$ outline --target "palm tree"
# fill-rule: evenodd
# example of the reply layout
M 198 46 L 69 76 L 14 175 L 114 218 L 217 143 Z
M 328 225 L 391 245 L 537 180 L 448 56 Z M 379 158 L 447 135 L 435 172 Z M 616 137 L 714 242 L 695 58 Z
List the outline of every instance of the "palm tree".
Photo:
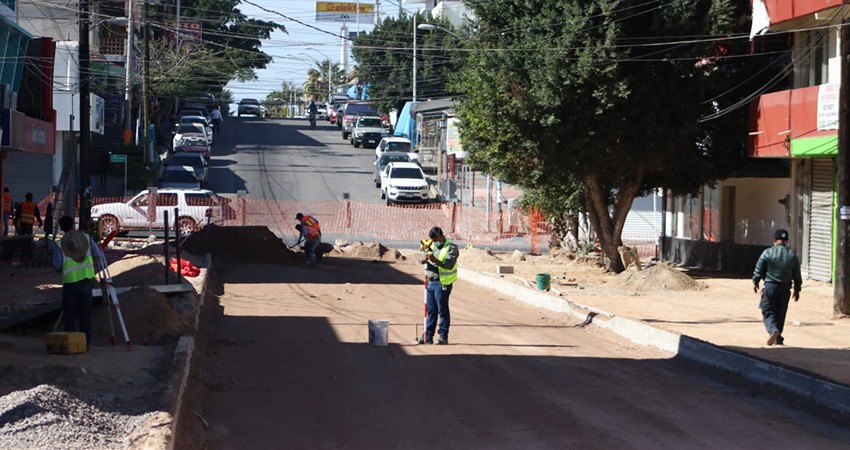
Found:
M 332 92 L 336 84 L 340 83 L 345 75 L 339 64 L 333 63 L 328 59 L 315 63 L 316 67 L 308 70 L 306 79 L 303 86 L 305 94 L 312 98 L 326 98 Z M 329 73 L 331 78 L 330 90 L 328 80 Z

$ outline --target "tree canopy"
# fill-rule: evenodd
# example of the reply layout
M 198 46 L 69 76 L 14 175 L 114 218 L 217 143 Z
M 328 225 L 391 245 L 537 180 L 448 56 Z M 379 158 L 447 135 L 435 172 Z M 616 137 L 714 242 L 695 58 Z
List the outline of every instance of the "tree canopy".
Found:
M 726 0 L 671 0 L 657 3 L 643 0 L 467 0 L 467 4 L 475 16 L 468 45 L 472 50 L 451 87 L 463 94 L 455 111 L 460 119 L 463 142 L 475 167 L 492 173 L 504 180 L 531 189 L 581 185 L 586 194 L 588 212 L 612 271 L 624 269 L 617 251 L 625 219 L 634 198 L 646 190 L 661 186 L 687 193 L 724 176 L 744 155 L 745 124 L 739 111 L 703 123 L 701 119 L 740 99 L 730 94 L 719 100 L 712 99 L 747 77 L 742 71 L 724 69 L 722 61 L 736 51 L 746 52 L 726 41 L 749 2 Z
M 413 70 L 413 16 L 383 19 L 371 32 L 361 35 L 355 40 L 352 53 L 357 62 L 357 76 L 361 82 L 369 84 L 369 94 L 376 106 L 381 110 L 387 111 L 395 107 L 399 101 L 411 98 L 413 86 L 412 80 Z M 417 30 L 417 95 L 420 99 L 452 96 L 446 87 L 450 74 L 458 69 L 463 59 L 461 50 L 463 39 L 441 30 Z M 445 28 L 454 33 L 453 29 L 448 22 L 420 14 L 416 18 L 417 24 L 428 23 Z

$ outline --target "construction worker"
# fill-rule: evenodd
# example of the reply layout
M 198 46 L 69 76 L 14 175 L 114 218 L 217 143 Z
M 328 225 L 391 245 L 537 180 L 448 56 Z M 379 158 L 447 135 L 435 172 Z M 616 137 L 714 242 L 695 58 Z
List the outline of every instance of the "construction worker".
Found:
M 305 225 L 314 229 L 321 235 L 321 227 L 318 220 L 314 216 L 310 215 L 305 215 L 300 212 L 295 215 L 295 217 L 301 224 Z
M 767 345 L 784 345 L 782 334 L 793 285 L 793 301 L 798 301 L 802 283 L 800 264 L 796 255 L 787 245 L 789 238 L 789 233 L 783 229 L 779 229 L 774 234 L 774 246 L 763 251 L 756 264 L 753 277 L 754 293 L 759 293 L 759 282 L 763 279 L 766 283 L 761 291 L 760 308 L 762 312 L 764 325 L 769 335 Z
M 295 227 L 299 232 L 299 238 L 295 245 L 296 246 L 304 240 L 304 248 L 306 256 L 307 264 L 311 264 L 315 263 L 318 257 L 317 253 L 321 240 L 321 235 L 315 228 L 299 223 Z
M 95 285 L 94 281 L 95 273 L 102 270 L 99 261 L 105 261 L 102 251 L 89 235 L 80 231 L 74 230 L 74 219 L 68 215 L 60 217 L 59 227 L 64 233 L 58 249 L 54 247 L 52 260 L 54 268 L 62 273 L 62 309 L 65 331 L 80 331 L 86 334 L 87 348 L 91 341 L 91 321 L 92 289 Z
M 12 196 L 10 192 L 8 187 L 4 187 L 3 191 L 2 200 L 2 214 L 3 226 L 2 237 L 7 237 L 9 229 L 9 221 L 12 215 Z
M 36 222 L 36 220 L 40 228 L 43 224 L 37 204 L 33 202 L 33 197 L 32 193 L 27 193 L 25 197 L 25 201 L 20 204 L 16 217 L 21 229 L 19 235 L 33 235 L 33 227 Z
M 456 244 L 447 239 L 440 227 L 433 227 L 429 232 L 429 237 L 432 242 L 430 251 L 425 251 L 420 259 L 420 263 L 425 264 L 425 270 L 428 281 L 426 289 L 427 314 L 425 334 L 420 341 L 426 344 L 433 344 L 435 332 L 439 336 L 436 344 L 445 345 L 449 343 L 448 339 L 450 320 L 449 300 L 453 285 L 457 278 L 457 263 L 459 255 L 459 250 Z M 439 331 L 437 327 L 437 319 L 439 315 Z

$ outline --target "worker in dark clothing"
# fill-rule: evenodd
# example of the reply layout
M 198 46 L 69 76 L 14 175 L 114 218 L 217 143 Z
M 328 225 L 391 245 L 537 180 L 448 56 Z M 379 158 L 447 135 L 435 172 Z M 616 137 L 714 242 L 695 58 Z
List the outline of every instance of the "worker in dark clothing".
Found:
M 20 225 L 20 231 L 19 235 L 33 235 L 33 225 L 37 222 L 39 227 L 42 227 L 43 223 L 37 204 L 33 201 L 33 197 L 32 193 L 27 193 L 25 197 L 25 201 L 20 204 L 16 217 Z
M 759 284 L 761 280 L 765 281 L 764 287 L 761 292 L 760 308 L 762 312 L 764 325 L 769 335 L 766 345 L 784 345 L 782 334 L 787 311 L 791 295 L 798 302 L 802 281 L 799 260 L 792 250 L 787 247 L 789 236 L 787 231 L 779 228 L 774 235 L 774 246 L 764 251 L 759 258 L 756 264 L 753 277 L 754 289 L 755 294 L 759 292 Z M 791 293 L 793 281 L 793 294 Z
M 448 338 L 450 318 L 449 300 L 453 285 L 457 278 L 457 263 L 459 255 L 459 250 L 456 244 L 447 239 L 439 227 L 433 227 L 429 232 L 429 237 L 432 243 L 430 248 L 426 250 L 420 258 L 420 263 L 425 264 L 425 272 L 428 280 L 426 291 L 426 326 L 424 334 L 419 341 L 426 344 L 433 344 L 435 332 L 439 336 L 437 344 L 444 345 L 449 343 Z M 437 327 L 437 319 L 439 315 L 439 331 Z

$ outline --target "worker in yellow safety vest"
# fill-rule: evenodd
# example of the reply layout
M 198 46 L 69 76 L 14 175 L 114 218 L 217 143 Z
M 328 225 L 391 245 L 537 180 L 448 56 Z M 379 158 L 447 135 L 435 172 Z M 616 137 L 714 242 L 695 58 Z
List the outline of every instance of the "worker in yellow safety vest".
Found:
M 429 237 L 432 242 L 430 251 L 424 252 L 419 261 L 425 265 L 426 276 L 428 280 L 426 290 L 426 330 L 421 342 L 427 344 L 433 344 L 435 332 L 438 336 L 437 344 L 444 345 L 449 343 L 448 339 L 450 320 L 449 300 L 453 285 L 458 277 L 457 272 L 459 252 L 458 246 L 445 237 L 441 228 L 433 227 L 429 232 Z M 439 330 L 436 324 L 439 315 Z
M 33 227 L 36 221 L 41 228 L 43 224 L 37 204 L 33 201 L 33 197 L 32 193 L 27 193 L 25 197 L 25 201 L 20 204 L 16 216 L 20 228 L 18 235 L 33 235 Z
M 91 320 L 92 290 L 95 285 L 94 280 L 96 273 L 103 269 L 99 263 L 105 260 L 101 249 L 91 237 L 83 232 L 74 230 L 74 219 L 67 215 L 60 218 L 59 225 L 64 234 L 60 242 L 59 248 L 53 247 L 53 267 L 62 273 L 62 308 L 65 331 L 80 331 L 86 334 L 87 349 L 91 341 Z
M 2 200 L 2 214 L 3 226 L 2 237 L 7 237 L 9 229 L 9 221 L 11 217 L 12 209 L 12 196 L 10 192 L 8 187 L 4 187 L 3 191 Z

